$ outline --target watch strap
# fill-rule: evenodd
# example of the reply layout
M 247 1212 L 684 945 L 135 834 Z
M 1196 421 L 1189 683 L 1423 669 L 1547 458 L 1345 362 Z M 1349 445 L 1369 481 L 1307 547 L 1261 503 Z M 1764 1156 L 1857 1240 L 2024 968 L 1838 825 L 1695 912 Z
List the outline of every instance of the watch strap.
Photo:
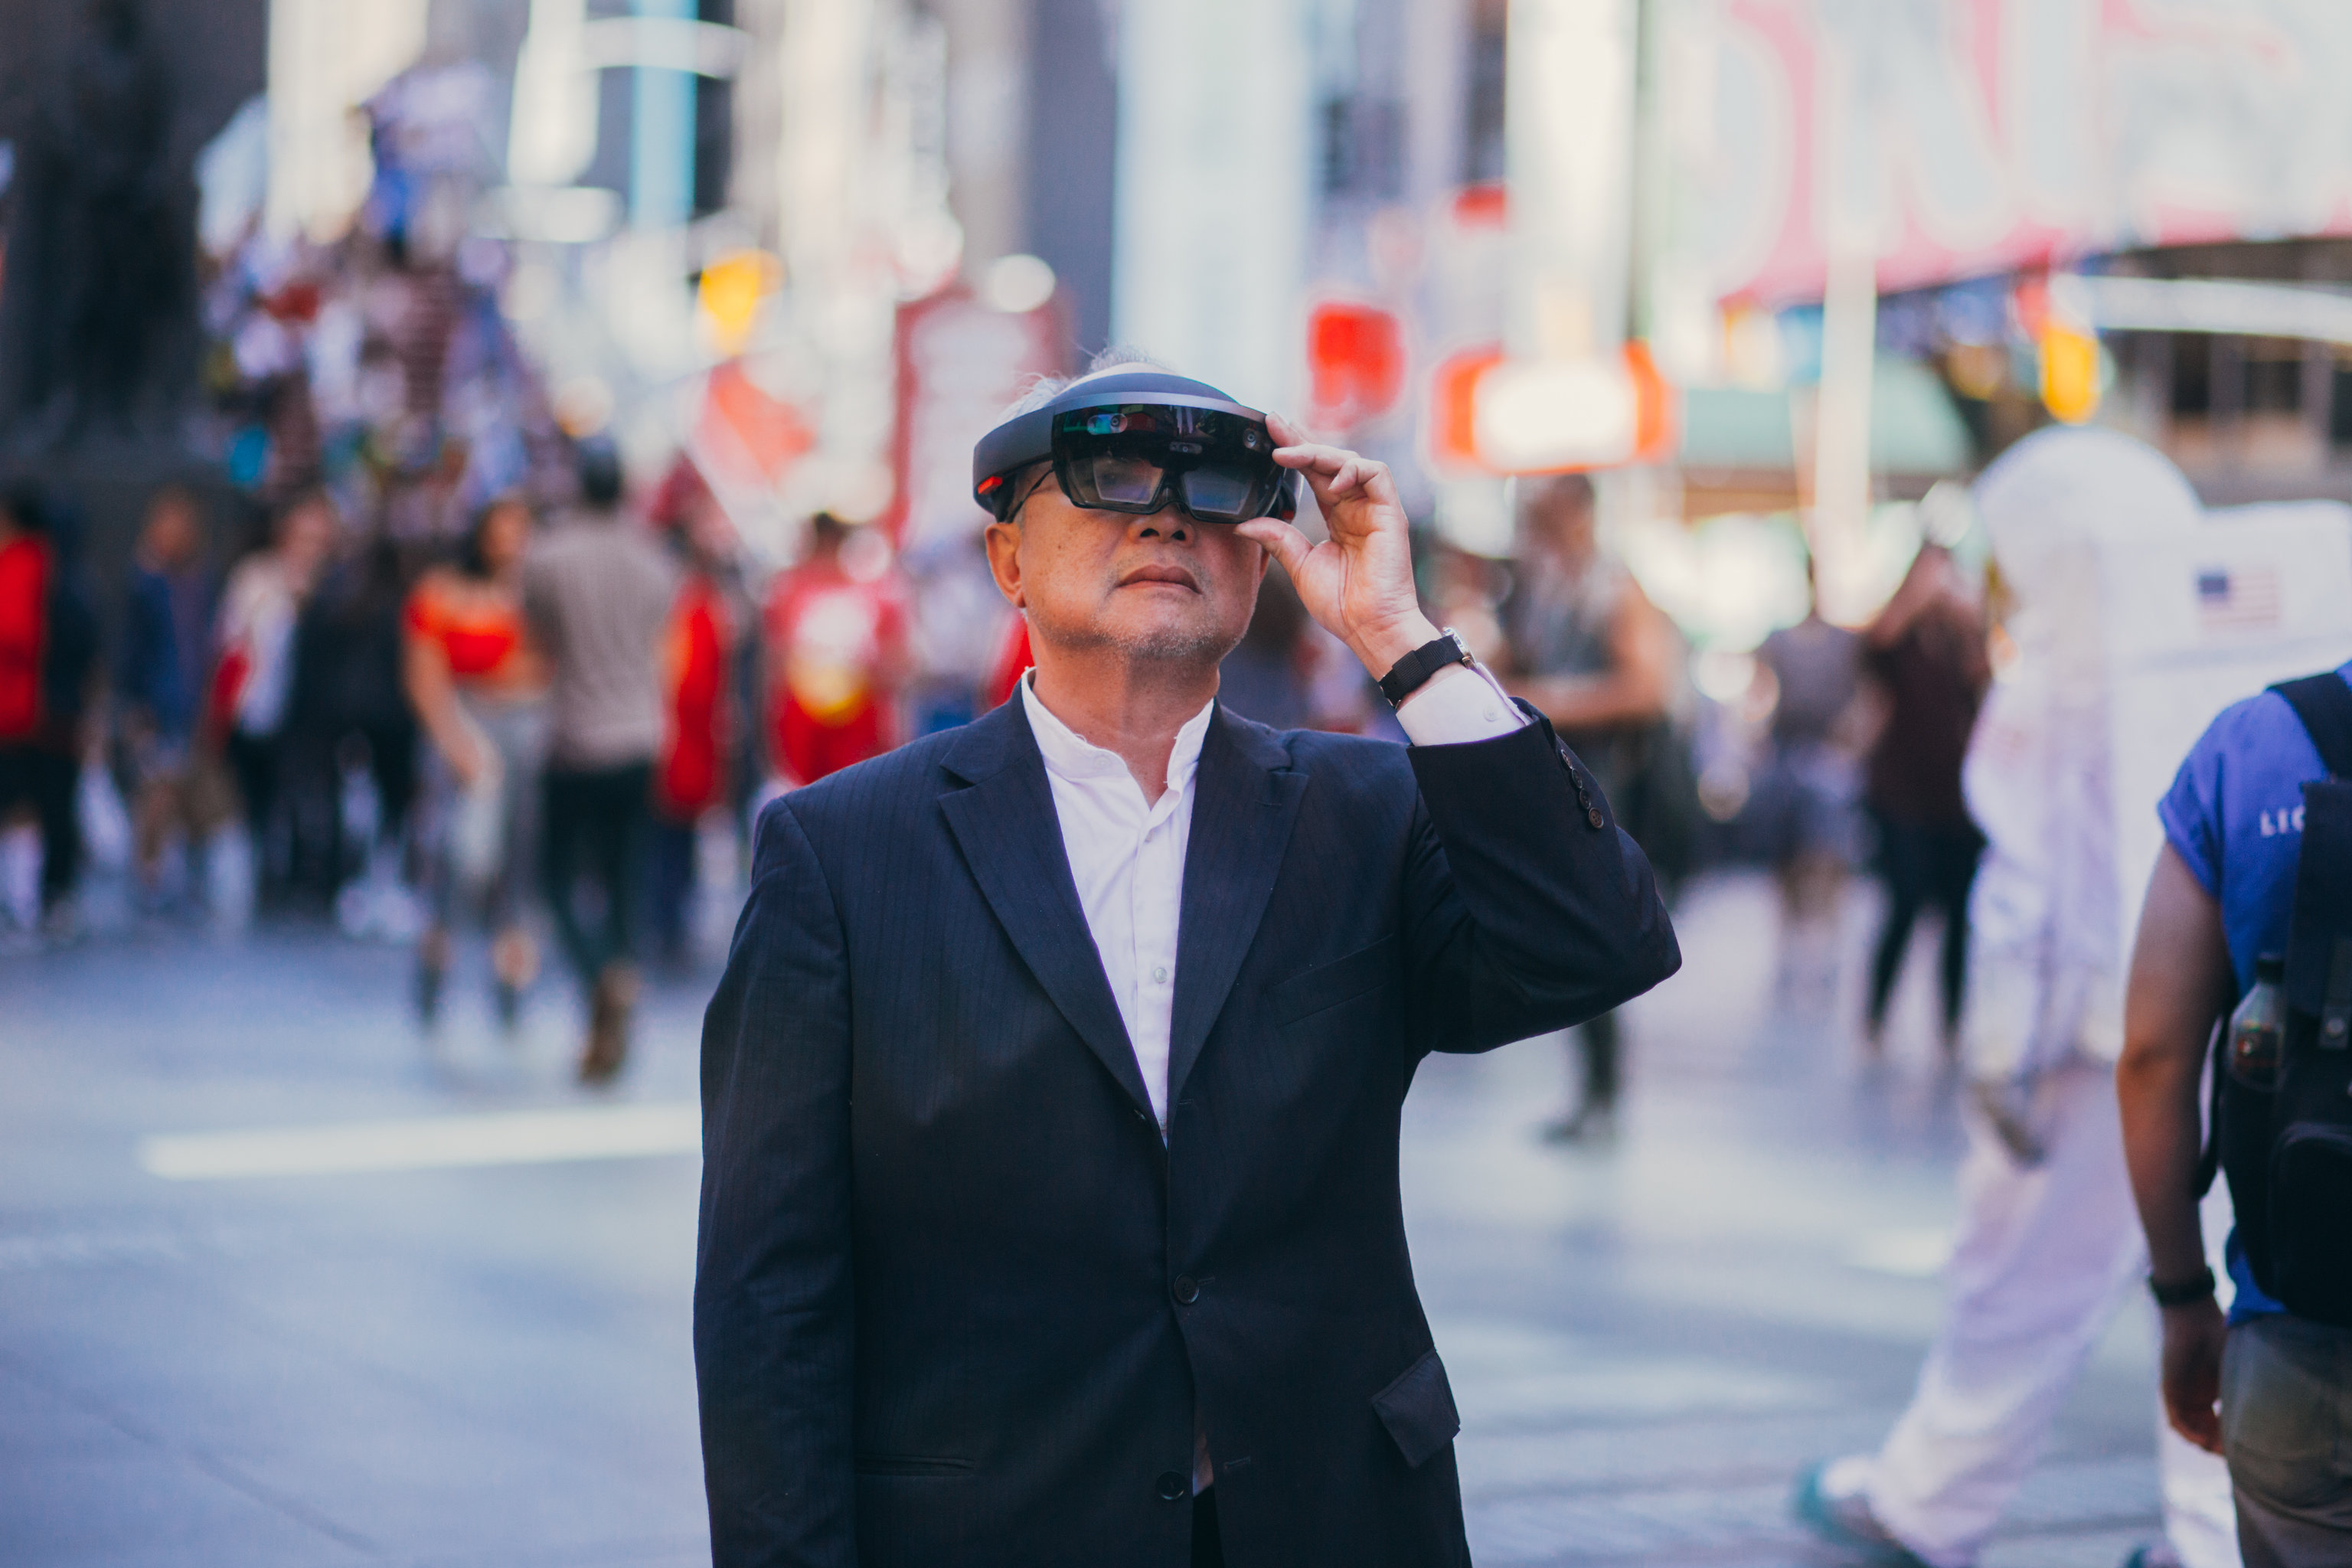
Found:
M 2191 1305 L 2214 1296 L 2217 1280 L 2210 1266 L 2196 1277 L 2179 1281 L 2162 1281 L 2150 1275 L 2148 1283 L 2151 1295 L 2160 1308 L 2175 1308 Z
M 1399 707 L 1440 670 L 1453 664 L 1470 665 L 1474 660 L 1453 628 L 1443 628 L 1439 637 L 1406 654 L 1377 683 L 1392 709 Z

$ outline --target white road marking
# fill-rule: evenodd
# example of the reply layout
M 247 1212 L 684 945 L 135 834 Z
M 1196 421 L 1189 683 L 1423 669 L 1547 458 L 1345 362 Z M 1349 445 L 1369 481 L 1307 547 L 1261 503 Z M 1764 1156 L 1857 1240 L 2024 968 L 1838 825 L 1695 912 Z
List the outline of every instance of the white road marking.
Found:
M 464 1115 L 152 1136 L 141 1141 L 138 1162 L 150 1174 L 175 1181 L 473 1167 L 698 1153 L 701 1141 L 700 1110 L 693 1102 L 662 1102 L 493 1114 Z

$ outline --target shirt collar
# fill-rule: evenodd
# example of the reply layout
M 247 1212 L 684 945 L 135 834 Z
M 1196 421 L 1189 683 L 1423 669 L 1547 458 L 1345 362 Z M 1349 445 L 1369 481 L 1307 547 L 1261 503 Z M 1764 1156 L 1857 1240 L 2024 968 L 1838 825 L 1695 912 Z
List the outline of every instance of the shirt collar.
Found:
M 1019 690 L 1031 727 L 1048 771 L 1068 782 L 1116 779 L 1134 783 L 1125 761 L 1113 752 L 1091 744 L 1066 725 L 1034 694 L 1034 670 L 1019 681 Z M 1213 699 L 1178 730 L 1170 758 L 1165 787 L 1171 794 L 1181 793 L 1192 779 L 1215 704 Z

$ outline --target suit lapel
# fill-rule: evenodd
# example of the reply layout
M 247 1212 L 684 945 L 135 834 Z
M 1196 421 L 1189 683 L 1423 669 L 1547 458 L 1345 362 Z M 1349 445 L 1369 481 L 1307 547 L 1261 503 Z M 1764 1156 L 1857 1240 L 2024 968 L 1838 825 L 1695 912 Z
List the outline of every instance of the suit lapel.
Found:
M 1229 994 L 1264 915 L 1307 780 L 1266 731 L 1232 717 L 1219 705 L 1200 757 L 1181 895 L 1176 988 L 1172 1015 L 1169 1079 L 1171 1109 Z
M 970 783 L 942 794 L 940 804 L 974 879 L 1026 965 L 1063 1015 L 1140 1110 L 1150 1115 L 1149 1097 L 1078 900 L 1043 762 L 1018 697 L 971 725 L 945 760 L 947 768 Z

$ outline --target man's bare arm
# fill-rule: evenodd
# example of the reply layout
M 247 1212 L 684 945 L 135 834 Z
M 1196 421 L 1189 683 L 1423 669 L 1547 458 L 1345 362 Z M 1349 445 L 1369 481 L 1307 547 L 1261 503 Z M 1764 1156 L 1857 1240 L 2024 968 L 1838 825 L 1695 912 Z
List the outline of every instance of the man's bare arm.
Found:
M 2156 1279 L 2170 1282 L 2194 1279 L 2206 1265 L 2195 1180 L 2203 1135 L 2200 1095 L 2206 1047 L 2234 987 L 2219 906 L 2172 847 L 2165 847 L 2150 881 L 2135 942 L 2126 1004 L 2126 1038 L 2117 1075 L 2126 1158 Z M 2163 1384 L 2168 1415 L 2185 1438 L 2219 1452 L 2219 1354 L 2226 1329 L 2215 1302 L 2210 1299 L 2164 1311 Z

